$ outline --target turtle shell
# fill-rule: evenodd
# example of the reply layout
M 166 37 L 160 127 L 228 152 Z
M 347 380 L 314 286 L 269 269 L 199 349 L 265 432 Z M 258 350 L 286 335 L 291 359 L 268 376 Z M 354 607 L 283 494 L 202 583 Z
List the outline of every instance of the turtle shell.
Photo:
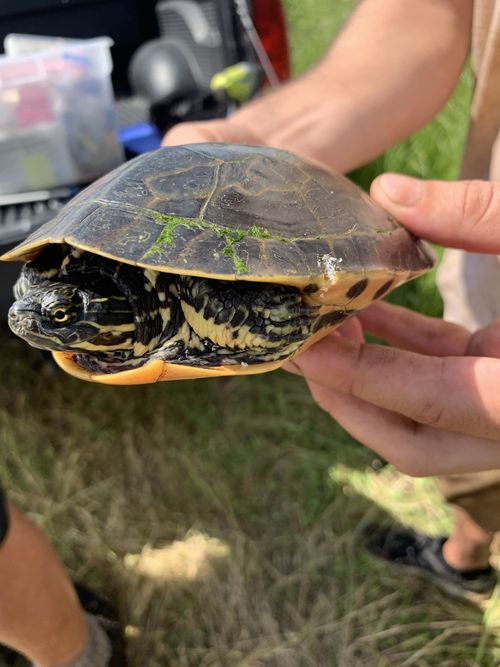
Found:
M 286 152 L 270 148 L 223 144 L 195 144 L 159 149 L 141 156 L 113 171 L 80 193 L 53 219 L 4 256 L 5 260 L 29 260 L 48 244 L 64 243 L 124 262 L 167 272 L 224 279 L 272 282 L 305 288 L 309 285 L 331 280 L 333 273 L 339 280 L 343 273 L 359 275 L 376 272 L 409 276 L 423 272 L 433 264 L 433 256 L 427 245 L 419 242 L 356 186 L 343 176 L 330 174 Z
M 119 261 L 158 271 L 226 280 L 241 280 L 281 284 L 300 288 L 306 302 L 320 306 L 320 315 L 344 308 L 355 313 L 403 282 L 432 268 L 435 256 L 430 245 L 418 240 L 345 177 L 332 174 L 286 152 L 272 148 L 225 144 L 194 144 L 157 149 L 122 165 L 81 192 L 54 218 L 1 258 L 9 261 L 34 259 L 46 245 L 63 243 Z M 259 372 L 278 367 L 282 362 L 233 367 L 193 368 L 168 363 L 155 359 L 136 369 L 109 376 L 94 376 L 78 367 L 71 354 L 54 353 L 57 362 L 67 371 L 79 377 L 112 384 L 146 382 L 162 379 Z M 327 326 L 307 343 L 326 333 Z

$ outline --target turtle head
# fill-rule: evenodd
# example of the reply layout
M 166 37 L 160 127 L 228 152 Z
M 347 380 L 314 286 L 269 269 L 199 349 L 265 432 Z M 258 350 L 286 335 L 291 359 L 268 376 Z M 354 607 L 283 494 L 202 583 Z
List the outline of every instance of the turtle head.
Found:
M 48 350 L 67 351 L 105 351 L 128 350 L 133 347 L 135 328 L 133 312 L 126 298 L 122 296 L 102 296 L 76 285 L 59 282 L 44 281 L 36 285 L 16 290 L 17 299 L 9 310 L 8 323 L 13 332 L 35 347 Z

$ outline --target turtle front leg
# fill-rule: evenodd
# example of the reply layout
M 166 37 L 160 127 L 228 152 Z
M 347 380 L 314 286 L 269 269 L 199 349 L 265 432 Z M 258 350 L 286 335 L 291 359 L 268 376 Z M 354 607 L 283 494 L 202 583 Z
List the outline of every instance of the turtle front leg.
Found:
M 195 335 L 203 341 L 209 341 L 219 349 L 213 351 L 222 356 L 241 357 L 250 362 L 285 358 L 294 353 L 310 333 L 318 311 L 316 307 L 304 306 L 300 291 L 291 287 L 262 283 L 239 281 L 235 282 L 215 280 L 184 276 L 179 276 L 175 283 L 175 289 L 185 318 Z

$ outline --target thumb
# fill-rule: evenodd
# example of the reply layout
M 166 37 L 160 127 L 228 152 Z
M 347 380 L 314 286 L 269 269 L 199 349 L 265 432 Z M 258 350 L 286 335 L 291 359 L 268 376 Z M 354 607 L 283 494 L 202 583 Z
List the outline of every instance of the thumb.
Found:
M 384 208 L 416 235 L 448 247 L 460 248 L 471 251 L 500 254 L 500 183 L 492 183 L 484 181 L 459 181 L 455 182 L 435 181 L 426 181 L 391 173 L 379 176 L 372 184 L 371 196 Z

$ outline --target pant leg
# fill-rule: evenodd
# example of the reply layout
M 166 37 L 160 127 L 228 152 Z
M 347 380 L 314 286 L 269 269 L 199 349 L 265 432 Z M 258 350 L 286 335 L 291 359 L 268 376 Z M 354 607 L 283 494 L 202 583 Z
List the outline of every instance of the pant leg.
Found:
M 437 285 L 444 302 L 444 319 L 461 325 L 473 332 L 496 319 L 500 319 L 500 256 L 472 253 L 456 249 L 447 249 L 444 253 L 437 277 Z
M 500 469 L 479 473 L 445 476 L 438 479 L 440 490 L 446 501 L 463 509 L 470 515 L 472 519 L 486 531 L 491 532 L 500 532 Z
M 460 324 L 473 331 L 500 317 L 500 259 L 496 256 L 491 256 L 452 249 L 446 250 L 439 270 L 437 283 L 444 302 L 444 319 Z M 491 532 L 500 532 L 500 470 L 478 473 L 444 476 L 438 480 L 441 492 L 447 501 L 464 509 L 484 529 Z

